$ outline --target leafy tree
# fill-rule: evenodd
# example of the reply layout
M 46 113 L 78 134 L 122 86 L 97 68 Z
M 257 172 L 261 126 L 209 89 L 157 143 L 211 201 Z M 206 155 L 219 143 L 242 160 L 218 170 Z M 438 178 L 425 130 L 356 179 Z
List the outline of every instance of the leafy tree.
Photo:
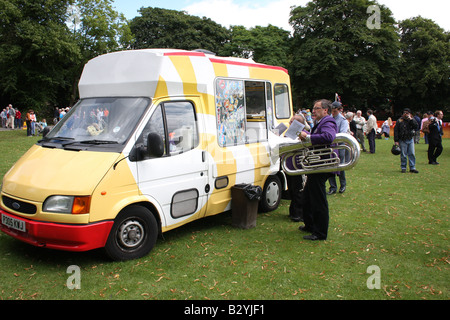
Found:
M 292 60 L 291 75 L 297 103 L 301 106 L 311 105 L 314 100 L 320 98 L 327 98 L 332 99 L 336 91 L 342 96 L 344 104 L 357 107 L 370 106 L 381 103 L 385 97 L 391 96 L 393 88 L 396 84 L 396 74 L 398 70 L 398 37 L 391 11 L 386 7 L 379 5 L 381 21 L 379 28 L 369 28 L 367 23 L 370 16 L 367 12 L 368 7 L 377 3 L 367 0 L 313 0 L 304 7 L 296 7 L 291 12 L 290 22 L 294 29 L 292 52 Z
M 74 33 L 78 41 L 83 54 L 83 59 L 88 60 L 103 53 L 125 49 L 131 45 L 132 39 L 131 32 L 126 19 L 123 14 L 116 12 L 112 6 L 113 0 L 77 0 L 73 8 L 75 12 L 70 19 L 77 21 L 74 25 Z
M 77 44 L 81 53 L 80 59 L 72 67 L 72 86 L 70 104 L 73 104 L 77 97 L 78 82 L 83 68 L 87 61 L 99 55 L 111 52 L 130 48 L 133 38 L 127 21 L 124 15 L 115 11 L 112 6 L 112 0 L 76 0 L 72 6 L 68 10 L 69 16 L 67 21 L 70 26 Z
M 80 52 L 73 40 L 65 22 L 67 9 L 71 1 L 67 0 L 0 0 L 0 71 L 0 92 L 2 99 L 2 104 L 11 103 L 22 110 L 32 108 L 38 111 L 46 105 L 56 103 L 60 92 L 69 89 L 71 83 L 69 79 L 67 70 L 79 58 Z
M 275 26 L 270 25 L 266 27 L 257 26 L 248 30 L 242 26 L 231 26 L 231 40 L 225 44 L 223 50 L 220 51 L 221 55 L 230 56 L 234 56 L 244 58 L 251 58 L 257 62 L 272 65 L 282 66 L 287 68 L 288 64 L 288 60 L 290 37 L 290 33 L 287 31 Z
M 78 80 L 84 65 L 88 60 L 100 54 L 123 49 L 129 47 L 132 39 L 128 24 L 124 16 L 117 13 L 112 9 L 111 0 L 0 0 L 0 76 L 0 89 L 1 101 L 3 105 L 10 103 L 22 109 L 32 108 L 38 111 L 49 111 L 55 106 L 66 106 L 73 103 L 76 98 Z
M 141 15 L 131 20 L 130 25 L 131 30 L 135 37 L 135 41 L 133 48 L 137 49 L 148 48 L 173 48 L 189 50 L 199 49 L 199 48 L 208 50 L 218 53 L 229 37 L 229 33 L 227 29 L 207 18 L 201 18 L 189 15 L 185 12 L 150 7 L 146 8 L 142 7 L 139 11 Z
M 396 103 L 402 107 L 406 106 L 423 111 L 433 110 L 450 105 L 450 33 L 446 32 L 431 20 L 420 17 L 405 20 L 399 23 L 401 40 L 401 53 L 402 61 L 399 76 L 396 98 Z

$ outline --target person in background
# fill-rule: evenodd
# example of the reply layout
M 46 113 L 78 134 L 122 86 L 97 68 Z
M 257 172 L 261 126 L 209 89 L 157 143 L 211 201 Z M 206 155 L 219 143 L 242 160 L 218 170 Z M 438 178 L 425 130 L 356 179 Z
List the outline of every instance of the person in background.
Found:
M 386 140 L 388 140 L 390 136 L 390 129 L 393 123 L 391 118 L 389 117 L 383 124 L 381 130 L 381 135 L 383 135 L 384 133 L 385 139 Z M 419 133 L 420 135 L 420 132 Z
M 377 120 L 375 116 L 374 115 L 372 110 L 368 110 L 367 112 L 368 118 L 365 129 L 365 133 L 367 137 L 369 144 L 369 152 L 372 154 L 376 153 L 375 152 L 375 142 L 376 132 L 378 127 L 377 124 Z
M 8 126 L 12 129 L 14 129 L 15 119 L 15 110 L 11 104 L 9 104 L 7 108 L 7 120 L 6 127 L 8 127 Z
M 1 124 L 2 128 L 6 128 L 7 115 L 6 108 L 5 108 L 1 111 L 0 115 L 1 119 Z
M 354 113 L 352 112 L 347 112 L 345 116 L 347 120 L 349 123 L 349 134 L 356 138 L 357 130 L 356 123 L 353 119 L 354 117 Z
M 38 132 L 39 134 L 43 132 L 43 131 L 47 126 L 46 118 L 45 120 L 44 118 L 41 122 L 37 122 L 36 125 L 37 129 L 38 127 Z
M 22 115 L 19 109 L 17 108 L 16 107 L 15 116 L 15 127 L 19 129 L 22 129 Z
M 438 165 L 437 159 L 441 154 L 443 150 L 442 142 L 443 130 L 443 124 L 442 120 L 444 115 L 442 110 L 437 110 L 434 115 L 430 121 L 428 139 L 429 144 L 428 151 L 428 156 L 429 164 Z
M 364 140 L 365 139 L 364 132 L 364 127 L 366 123 L 366 121 L 364 117 L 362 116 L 362 112 L 363 111 L 359 110 L 356 112 L 356 116 L 354 116 L 353 120 L 355 121 L 357 130 L 357 135 L 356 133 L 355 137 L 360 144 L 363 151 L 363 152 L 367 152 L 366 151 Z
M 430 121 L 429 120 L 432 115 L 432 112 L 430 111 L 425 113 L 424 114 L 423 118 L 421 121 L 420 131 L 423 133 L 424 137 L 425 144 L 428 144 L 428 140 L 429 128 Z
M 342 114 L 342 110 L 343 108 L 340 102 L 336 101 L 332 103 L 332 109 L 331 114 L 335 121 L 337 126 L 337 133 L 348 133 L 349 129 L 349 124 L 345 117 Z M 337 191 L 336 175 L 338 175 L 340 183 L 339 193 L 344 193 L 346 189 L 346 181 L 345 170 L 333 175 L 329 178 L 330 189 L 329 187 L 328 195 L 335 194 Z M 338 155 L 340 159 L 340 163 L 345 163 L 346 156 L 346 152 L 343 148 L 338 150 Z
M 416 144 L 418 144 L 420 140 L 420 126 L 419 129 L 415 131 L 414 142 Z M 421 121 L 420 114 L 418 111 L 414 116 L 414 118 L 419 125 L 421 124 Z
M 53 123 L 53 124 L 57 124 L 55 123 L 59 122 L 60 118 L 60 111 L 58 107 L 55 107 L 54 113 L 53 118 L 54 116 Z
M 30 137 L 32 136 L 32 130 L 31 126 L 32 126 L 31 114 L 32 110 L 29 110 L 26 114 L 26 120 L 27 132 L 27 136 Z
M 394 128 L 394 138 L 395 144 L 400 146 L 401 150 L 400 159 L 401 157 L 401 172 L 405 174 L 407 166 L 407 160 L 409 163 L 410 173 L 419 173 L 416 169 L 416 163 L 414 142 L 414 138 L 415 132 L 419 127 L 416 121 L 413 117 L 409 108 L 405 108 L 402 117 L 398 119 Z
M 35 115 L 34 110 L 31 110 L 30 116 L 31 120 L 31 134 L 32 136 L 36 135 L 36 120 L 37 122 L 36 113 Z

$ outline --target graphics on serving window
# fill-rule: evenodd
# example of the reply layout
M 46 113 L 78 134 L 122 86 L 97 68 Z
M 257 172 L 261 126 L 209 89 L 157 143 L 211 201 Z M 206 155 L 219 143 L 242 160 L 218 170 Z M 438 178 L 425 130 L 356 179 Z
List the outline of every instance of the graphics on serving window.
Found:
M 246 121 L 244 102 L 244 85 L 243 81 L 238 80 L 220 79 L 216 81 L 216 107 L 218 136 L 218 141 L 220 146 L 225 146 L 241 144 L 245 143 L 245 119 Z

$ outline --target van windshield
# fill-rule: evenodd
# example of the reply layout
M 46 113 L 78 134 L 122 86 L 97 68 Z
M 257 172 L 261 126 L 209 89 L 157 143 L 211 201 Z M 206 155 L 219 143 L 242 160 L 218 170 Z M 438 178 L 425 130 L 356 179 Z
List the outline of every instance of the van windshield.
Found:
M 113 144 L 122 144 L 126 142 L 150 103 L 150 99 L 146 98 L 87 98 L 79 101 L 55 126 L 44 138 L 43 142 L 51 140 L 60 140 L 63 145 L 86 144 L 102 145 Z

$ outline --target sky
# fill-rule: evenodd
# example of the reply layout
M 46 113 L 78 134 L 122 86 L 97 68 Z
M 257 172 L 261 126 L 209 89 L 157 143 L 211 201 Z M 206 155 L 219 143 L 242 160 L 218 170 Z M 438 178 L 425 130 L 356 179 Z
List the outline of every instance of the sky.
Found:
M 114 0 L 113 5 L 117 11 L 125 15 L 127 19 L 131 19 L 139 15 L 138 10 L 142 7 L 156 7 L 181 11 L 185 11 L 191 15 L 209 18 L 225 27 L 232 25 L 240 25 L 250 28 L 256 26 L 266 26 L 269 24 L 291 31 L 288 21 L 291 6 L 305 6 L 309 0 L 220 0 Z M 421 15 L 420 16 L 433 20 L 441 27 L 447 31 L 450 31 L 450 20 L 448 17 L 450 10 L 450 0 L 377 0 L 378 3 L 386 6 L 393 12 L 394 18 L 398 21 Z

